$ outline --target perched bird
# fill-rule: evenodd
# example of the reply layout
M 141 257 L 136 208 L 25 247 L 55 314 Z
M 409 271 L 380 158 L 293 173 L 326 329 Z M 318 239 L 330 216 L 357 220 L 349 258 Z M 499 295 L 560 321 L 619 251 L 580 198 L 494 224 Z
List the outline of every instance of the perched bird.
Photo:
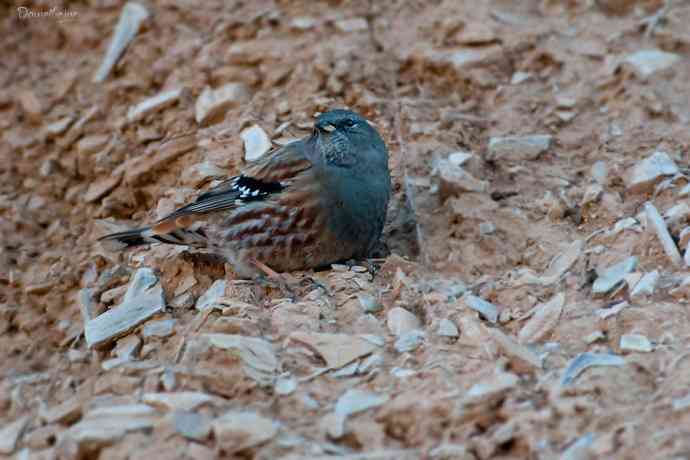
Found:
M 376 129 L 362 116 L 347 110 L 332 110 L 317 117 L 312 135 L 269 152 L 245 168 L 240 175 L 231 178 L 202 194 L 194 202 L 182 207 L 150 226 L 107 235 L 99 240 L 122 243 L 126 247 L 158 242 L 202 248 L 225 257 L 240 277 L 251 278 L 262 273 L 266 266 L 277 272 L 323 267 L 335 262 L 366 257 L 378 240 L 384 225 L 391 188 L 387 147 Z

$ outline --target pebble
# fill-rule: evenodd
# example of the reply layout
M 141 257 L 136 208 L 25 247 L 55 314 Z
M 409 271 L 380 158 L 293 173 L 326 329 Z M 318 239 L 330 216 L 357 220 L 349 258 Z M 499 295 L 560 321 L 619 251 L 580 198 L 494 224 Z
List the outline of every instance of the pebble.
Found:
M 274 421 L 255 412 L 243 411 L 231 411 L 212 421 L 212 429 L 217 443 L 223 450 L 227 454 L 231 455 L 235 453 L 261 444 L 273 438 L 278 433 L 278 424 Z
M 175 103 L 180 97 L 182 93 L 182 88 L 176 88 L 176 89 L 165 91 L 160 93 L 155 96 L 146 99 L 134 106 L 130 107 L 127 113 L 127 118 L 128 122 L 135 122 L 144 118 L 148 115 L 161 110 Z
M 395 349 L 400 353 L 409 352 L 416 350 L 420 346 L 424 340 L 425 336 L 424 332 L 420 330 L 411 330 L 400 335 L 394 344 Z
M 275 384 L 275 390 L 278 395 L 285 396 L 292 394 L 296 390 L 297 386 L 297 380 L 292 374 L 286 373 L 278 377 Z
M 93 81 L 97 83 L 102 82 L 106 79 L 121 56 L 129 44 L 137 34 L 141 25 L 149 16 L 147 9 L 139 3 L 128 2 L 123 8 L 109 47 L 99 68 L 94 76 Z
M 347 33 L 359 31 L 364 31 L 368 29 L 368 24 L 365 18 L 352 18 L 350 19 L 346 19 L 340 20 L 335 22 L 336 27 L 341 31 Z
M 475 156 L 469 152 L 458 151 L 448 154 L 448 161 L 452 164 L 456 166 L 461 167 L 468 161 Z
M 212 397 L 206 393 L 189 391 L 179 391 L 181 392 L 163 393 L 144 393 L 141 397 L 143 402 L 149 405 L 171 411 L 191 411 L 201 406 L 212 402 Z
M 603 186 L 607 184 L 608 168 L 606 162 L 599 160 L 592 165 L 591 170 L 591 175 L 594 182 L 599 184 Z
M 73 123 L 74 119 L 72 116 L 66 116 L 54 122 L 49 124 L 44 128 L 44 132 L 47 138 L 51 138 L 63 134 L 70 126 Z
M 295 29 L 300 30 L 307 30 L 312 28 L 316 25 L 317 21 L 312 17 L 303 16 L 301 17 L 296 17 L 291 21 L 290 26 Z
M 10 423 L 7 423 L 0 431 L 0 454 L 11 454 L 15 449 L 19 439 L 22 435 L 30 419 L 29 415 L 17 419 Z
M 646 336 L 637 334 L 626 334 L 621 336 L 620 341 L 620 346 L 621 350 L 626 351 L 647 352 L 651 352 L 653 348 L 652 344 Z
M 174 319 L 165 319 L 161 320 L 150 321 L 146 324 L 143 329 L 142 334 L 144 338 L 155 337 L 168 337 L 174 333 L 174 327 L 176 320 Z
M 628 179 L 627 184 L 628 189 L 644 189 L 651 185 L 664 176 L 674 175 L 679 173 L 679 168 L 671 158 L 667 152 L 661 151 L 655 151 L 653 154 L 635 165 Z
M 178 410 L 173 413 L 173 424 L 176 432 L 187 438 L 199 441 L 203 441 L 207 439 L 211 432 L 211 420 L 206 416 L 196 413 L 188 411 Z
M 88 155 L 99 152 L 101 150 L 106 146 L 109 140 L 109 135 L 92 135 L 83 138 L 79 141 L 77 145 L 77 149 L 81 155 Z
M 245 129 L 241 132 L 240 136 L 244 143 L 245 159 L 247 162 L 254 161 L 258 159 L 271 149 L 272 145 L 269 137 L 263 129 L 258 125 L 255 124 L 250 127 Z
M 388 311 L 387 318 L 387 324 L 391 333 L 396 336 L 400 336 L 406 333 L 420 328 L 421 324 L 418 318 L 407 310 L 400 307 L 394 307 Z
M 439 160 L 436 165 L 440 182 L 439 192 L 442 200 L 450 196 L 458 195 L 464 192 L 476 192 L 483 193 L 488 191 L 489 186 L 488 182 L 477 179 L 460 167 L 454 164 L 449 160 Z
M 598 366 L 621 366 L 625 365 L 625 360 L 620 356 L 614 354 L 600 353 L 585 352 L 578 355 L 572 360 L 571 360 L 564 373 L 561 382 L 562 385 L 568 385 L 574 382 L 577 377 L 588 368 Z
M 213 283 L 205 293 L 199 297 L 196 303 L 195 308 L 198 310 L 204 310 L 215 305 L 220 298 L 224 296 L 226 288 L 226 280 L 220 279 L 213 282 Z
M 369 294 L 362 293 L 357 295 L 357 297 L 362 308 L 365 313 L 375 313 L 380 311 L 383 309 L 383 305 L 379 302 L 377 298 Z
M 638 261 L 637 257 L 632 256 L 602 271 L 597 279 L 594 283 L 592 289 L 593 294 L 603 294 L 608 293 L 624 281 L 626 275 L 631 272 L 636 268 Z
M 345 422 L 349 416 L 365 411 L 371 408 L 377 407 L 387 402 L 389 398 L 387 395 L 381 395 L 357 389 L 349 389 L 339 397 L 334 409 L 335 417 L 334 421 L 328 429 L 329 433 L 332 437 L 337 439 L 341 437 L 345 434 Z
M 451 320 L 443 318 L 439 323 L 438 332 L 439 336 L 455 338 L 459 336 L 459 332 L 457 326 Z
M 657 210 L 651 202 L 645 203 L 645 208 L 648 224 L 655 230 L 665 252 L 673 264 L 680 267 L 682 264 L 682 259 L 677 247 L 669 232 L 665 222 Z
M 530 73 L 518 71 L 513 74 L 511 78 L 511 82 L 509 82 L 513 85 L 517 85 L 522 83 L 530 79 L 531 78 L 531 74 Z
M 490 222 L 481 222 L 479 225 L 479 231 L 482 236 L 493 234 L 496 232 L 496 226 L 494 223 Z
M 195 118 L 198 124 L 205 125 L 213 119 L 219 118 L 223 114 L 230 108 L 241 104 L 247 102 L 252 98 L 248 87 L 242 83 L 229 83 L 214 90 L 209 87 L 205 88 L 197 99 L 195 109 Z
M 488 152 L 489 159 L 495 161 L 515 161 L 534 160 L 542 153 L 546 151 L 550 148 L 552 141 L 552 135 L 542 135 L 511 136 L 501 137 L 491 137 L 489 141 Z
M 85 336 L 88 347 L 98 346 L 108 342 L 126 333 L 165 308 L 162 286 L 152 269 L 144 267 L 137 270 L 130 283 L 127 291 L 121 304 L 94 318 L 87 321 L 85 327 Z
M 495 324 L 498 320 L 498 311 L 497 307 L 493 304 L 482 299 L 476 296 L 469 294 L 467 294 L 462 298 L 466 306 L 473 310 L 477 311 L 489 321 Z
M 624 61 L 632 67 L 635 73 L 640 79 L 645 80 L 657 72 L 665 70 L 671 67 L 680 60 L 680 56 L 676 54 L 666 52 L 656 49 L 651 49 L 647 50 L 641 50 L 627 56 Z
M 630 294 L 631 298 L 642 296 L 649 296 L 654 294 L 659 278 L 659 272 L 656 270 L 645 274 L 634 286 Z

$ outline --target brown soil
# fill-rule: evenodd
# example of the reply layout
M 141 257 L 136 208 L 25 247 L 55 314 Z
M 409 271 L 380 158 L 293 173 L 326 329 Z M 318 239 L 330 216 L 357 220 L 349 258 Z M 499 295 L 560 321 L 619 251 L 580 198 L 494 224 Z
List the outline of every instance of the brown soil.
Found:
M 110 0 L 61 4 L 61 9 L 79 13 L 74 19 L 18 18 L 17 6 L 44 10 L 61 2 L 0 4 L 0 34 L 3 46 L 0 85 L 0 427 L 29 416 L 12 452 L 15 458 L 326 458 L 540 458 L 689 458 L 690 410 L 680 402 L 690 391 L 688 288 L 679 287 L 688 269 L 673 266 L 653 231 L 603 232 L 625 217 L 639 218 L 649 200 L 662 212 L 690 200 L 678 194 L 688 180 L 682 175 L 662 186 L 630 190 L 626 181 L 633 167 L 656 150 L 667 151 L 682 171 L 687 172 L 690 110 L 690 2 L 675 0 L 658 22 L 642 21 L 663 10 L 662 0 L 313 1 L 158 1 L 145 4 L 151 15 L 104 84 L 92 82 L 124 4 Z M 389 145 L 395 193 L 374 275 L 344 268 L 290 276 L 299 284 L 294 301 L 284 299 L 280 288 L 230 281 L 224 300 L 235 306 L 204 315 L 188 305 L 216 280 L 228 277 L 222 263 L 167 246 L 144 248 L 123 254 L 108 253 L 94 241 L 112 227 L 150 221 L 209 186 L 213 178 L 195 172 L 194 166 L 207 161 L 232 175 L 244 164 L 240 130 L 256 122 L 271 136 L 284 121 L 292 122 L 282 137 L 304 136 L 315 113 L 346 105 L 375 122 Z M 266 441 L 235 451 L 219 429 L 198 441 L 177 434 L 172 413 L 157 407 L 152 426 L 100 443 L 75 442 L 69 429 L 96 407 L 140 403 L 145 392 L 196 391 L 214 397 L 195 412 L 212 421 L 231 410 L 250 410 L 279 424 L 278 432 Z M 146 337 L 141 326 L 130 333 L 144 342 L 134 359 L 147 365 L 103 369 L 117 343 L 90 350 L 84 339 L 78 292 L 91 287 L 98 314 L 120 303 L 122 291 L 103 301 L 101 294 L 127 284 L 136 266 L 152 267 L 160 276 L 168 309 L 154 319 L 176 319 L 172 336 Z M 288 337 L 296 331 L 377 335 L 386 339 L 373 370 L 347 377 L 324 371 L 324 356 Z M 272 343 L 281 371 L 298 378 L 297 390 L 285 396 L 250 377 L 232 352 L 202 344 L 208 331 L 263 337 Z M 597 271 L 636 255 L 638 273 L 660 272 L 655 294 L 631 298 L 627 286 L 600 297 L 591 293 Z M 195 103 L 202 89 L 239 81 L 251 87 L 252 99 L 201 128 L 195 120 Z M 490 137 L 551 134 L 551 146 L 534 160 L 489 159 Z M 489 184 L 486 194 L 439 186 L 437 162 L 456 151 L 472 152 L 466 171 Z M 343 437 L 329 432 L 337 399 L 352 387 L 389 398 L 385 402 L 348 418 Z M 416 315 L 426 336 L 413 352 L 397 352 L 388 313 L 399 306 Z M 622 60 L 629 54 L 655 48 L 681 56 L 677 63 L 644 79 Z M 523 283 L 526 269 L 538 276 L 577 239 L 585 246 L 570 269 L 553 284 Z M 561 382 L 569 362 L 584 351 L 621 355 L 624 365 L 589 368 L 567 386 Z M 134 122 L 126 123 L 127 109 L 147 98 L 176 87 L 185 88 L 176 103 Z M 546 325 L 535 341 L 522 332 L 538 305 L 564 294 L 563 312 Z M 496 325 L 469 309 L 461 297 L 464 288 L 499 307 Z M 74 418 L 51 422 L 39 413 L 73 399 L 80 409 Z M 165 161 L 156 161 L 167 144 L 193 135 L 197 147 Z M 621 335 L 645 335 L 654 345 L 649 353 L 620 349 Z M 599 160 L 608 168 L 600 195 L 585 201 Z M 384 309 L 366 316 L 357 298 L 363 292 L 380 299 Z M 68 116 L 76 121 L 61 134 L 46 135 L 47 126 Z M 459 328 L 459 338 L 441 337 L 437 331 L 444 318 Z M 603 319 L 596 311 L 623 301 L 631 305 Z M 690 212 L 668 227 L 677 241 Z M 499 384 L 507 375 L 519 377 L 500 391 L 477 386 Z M 172 301 L 187 290 L 190 301 L 175 308 Z

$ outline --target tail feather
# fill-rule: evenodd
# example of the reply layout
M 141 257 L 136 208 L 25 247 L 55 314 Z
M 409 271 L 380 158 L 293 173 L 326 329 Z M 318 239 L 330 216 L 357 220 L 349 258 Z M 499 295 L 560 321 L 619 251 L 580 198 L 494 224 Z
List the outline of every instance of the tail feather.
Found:
M 104 243 L 118 243 L 121 245 L 120 249 L 155 243 L 161 243 L 202 247 L 206 244 L 205 235 L 201 229 L 197 230 L 177 229 L 164 234 L 155 233 L 151 226 L 135 229 L 115 233 L 103 236 L 98 240 Z

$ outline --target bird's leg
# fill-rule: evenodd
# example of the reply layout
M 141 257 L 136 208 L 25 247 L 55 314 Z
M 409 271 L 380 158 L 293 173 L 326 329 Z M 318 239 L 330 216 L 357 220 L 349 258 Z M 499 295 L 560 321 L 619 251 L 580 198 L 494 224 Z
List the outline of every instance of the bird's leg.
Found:
M 252 258 L 250 261 L 261 273 L 256 279 L 257 282 L 263 284 L 267 281 L 271 281 L 277 284 L 278 288 L 284 296 L 288 297 L 293 301 L 295 301 L 297 297 L 295 290 L 297 283 L 289 281 L 285 276 L 275 271 L 267 265 L 262 262 Z

